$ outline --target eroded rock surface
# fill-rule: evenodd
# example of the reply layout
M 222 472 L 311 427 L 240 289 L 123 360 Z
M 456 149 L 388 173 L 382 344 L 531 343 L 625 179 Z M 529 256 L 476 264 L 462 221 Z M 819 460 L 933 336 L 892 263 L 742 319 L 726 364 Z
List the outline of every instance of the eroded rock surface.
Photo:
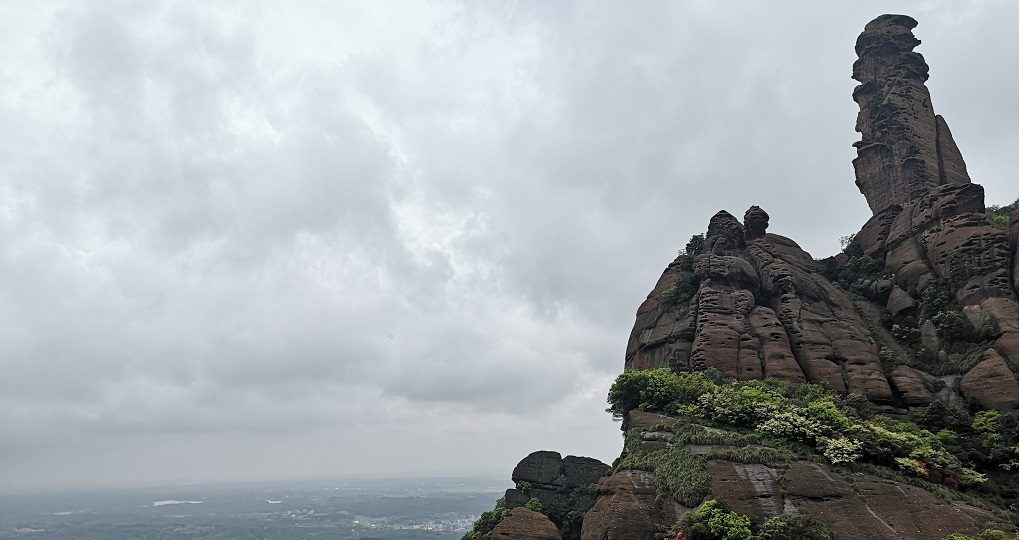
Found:
M 680 516 L 680 507 L 672 501 L 658 502 L 654 475 L 646 471 L 626 470 L 604 478 L 598 484 L 599 496 L 596 503 L 585 515 L 581 536 L 581 540 L 643 540 L 651 538 L 673 524 Z
M 513 509 L 524 507 L 532 498 L 540 501 L 544 512 L 553 521 L 563 539 L 580 538 L 580 519 L 594 504 L 597 497 L 595 488 L 599 480 L 612 471 L 609 466 L 594 458 L 573 456 L 562 457 L 557 451 L 536 451 L 521 460 L 513 470 L 512 477 L 516 487 L 507 490 L 504 497 L 506 507 Z
M 882 15 L 867 25 L 857 43 L 853 77 L 860 82 L 853 95 L 860 107 L 857 129 L 861 134 L 855 165 L 858 186 L 874 212 L 844 254 L 819 263 L 788 238 L 768 233 L 769 214 L 756 205 L 747 210 L 742 223 L 725 210 L 710 218 L 702 250 L 682 254 L 670 264 L 639 310 L 627 347 L 625 368 L 640 369 L 669 366 L 681 370 L 717 369 L 725 376 L 743 379 L 773 378 L 824 383 L 840 391 L 860 393 L 876 403 L 903 408 L 924 406 L 934 399 L 970 398 L 992 408 L 1019 408 L 1015 371 L 1019 366 L 1019 307 L 1016 247 L 1019 236 L 1019 211 L 1013 211 L 1008 227 L 987 217 L 982 186 L 972 183 L 961 154 L 943 118 L 935 115 L 927 87 L 928 65 L 913 48 L 920 43 L 911 33 L 917 21 L 902 15 Z M 932 374 L 962 374 L 962 387 L 940 392 L 929 389 Z M 982 354 L 1002 361 L 969 362 Z M 888 331 L 896 328 L 898 342 L 890 343 Z M 836 275 L 848 278 L 836 285 Z
M 856 128 L 863 136 L 857 144 L 858 156 L 854 161 L 858 184 L 874 212 L 895 204 L 906 204 L 932 187 L 945 184 L 964 184 L 970 182 L 965 164 L 944 119 L 934 113 L 930 95 L 925 85 L 929 68 L 921 55 L 912 51 L 920 42 L 910 31 L 918 25 L 911 17 L 900 15 L 884 15 L 870 22 L 857 40 L 856 51 L 859 57 L 853 67 L 853 78 L 862 83 L 853 91 L 853 98 L 861 106 Z
M 557 528 L 553 522 L 543 514 L 523 507 L 513 509 L 492 531 L 491 540 L 562 540 Z

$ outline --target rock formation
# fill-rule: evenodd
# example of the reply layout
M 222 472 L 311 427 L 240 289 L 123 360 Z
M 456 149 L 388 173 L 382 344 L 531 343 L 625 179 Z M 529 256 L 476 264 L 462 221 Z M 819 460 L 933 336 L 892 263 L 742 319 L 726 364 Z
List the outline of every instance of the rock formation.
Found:
M 572 456 L 563 457 L 556 451 L 536 451 L 522 459 L 513 470 L 512 477 L 515 487 L 507 490 L 502 502 L 505 509 L 510 509 L 511 513 L 493 529 L 478 537 L 485 540 L 520 538 L 554 538 L 558 540 L 579 539 L 581 532 L 581 524 L 585 514 L 595 504 L 598 482 L 611 471 L 611 467 L 593 458 Z M 542 513 L 533 512 L 526 507 L 539 507 Z M 549 526 L 555 536 L 549 536 Z
M 964 160 L 944 119 L 935 114 L 927 87 L 928 65 L 914 49 L 920 42 L 911 34 L 918 22 L 904 15 L 882 15 L 868 24 L 857 40 L 853 99 L 859 104 L 856 183 L 874 213 L 841 254 L 817 261 L 788 238 L 768 232 L 769 213 L 754 205 L 739 219 L 723 209 L 710 218 L 705 234 L 696 236 L 667 268 L 639 309 L 625 350 L 624 376 L 655 368 L 677 380 L 711 368 L 727 380 L 776 380 L 826 385 L 827 404 L 866 397 L 865 408 L 881 413 L 875 428 L 844 422 L 824 435 L 801 435 L 794 443 L 843 437 L 850 453 L 885 436 L 893 441 L 952 440 L 957 434 L 937 423 L 956 413 L 972 423 L 952 424 L 982 440 L 958 456 L 932 450 L 939 442 L 910 454 L 888 452 L 866 467 L 838 470 L 812 454 L 795 454 L 754 425 L 727 425 L 705 416 L 702 400 L 652 410 L 611 409 L 622 421 L 627 440 L 614 469 L 587 458 L 562 458 L 555 452 L 537 452 L 522 460 L 512 474 L 517 487 L 506 492 L 507 507 L 522 506 L 533 496 L 548 505 L 563 507 L 564 499 L 585 515 L 578 537 L 587 540 L 631 540 L 657 538 L 702 501 L 713 497 L 758 523 L 775 516 L 808 515 L 837 538 L 940 539 L 953 532 L 975 533 L 985 528 L 1013 529 L 1016 521 L 1019 455 L 1019 403 L 1019 203 L 987 212 L 982 188 L 970 180 Z M 997 479 L 989 485 L 966 461 L 985 459 L 974 452 L 1005 436 L 994 430 L 1004 425 L 1013 431 L 997 458 L 983 460 L 1000 468 L 984 470 Z M 998 502 L 945 495 L 945 490 L 958 488 L 968 477 Z M 908 466 L 925 482 L 912 482 L 887 467 Z M 941 420 L 922 428 L 904 421 L 930 414 Z M 578 529 L 554 518 L 564 538 L 577 537 Z M 977 423 L 1000 418 L 1006 422 L 980 432 Z M 762 384 L 727 383 L 760 392 Z M 860 428 L 871 434 L 854 440 L 850 431 Z M 583 488 L 597 482 L 597 501 Z M 880 426 L 908 430 L 895 434 Z
M 861 83 L 852 94 L 860 106 L 857 129 L 862 135 L 855 164 L 858 186 L 874 212 L 845 254 L 828 261 L 816 262 L 791 239 L 767 233 L 769 214 L 755 205 L 746 212 L 743 224 L 723 210 L 709 220 L 703 251 L 682 254 L 670 265 L 641 307 L 626 350 L 626 369 L 642 369 L 665 366 L 683 369 L 715 368 L 732 378 L 821 382 L 841 391 L 863 394 L 875 403 L 903 408 L 924 406 L 934 399 L 951 400 L 970 399 L 995 409 L 1019 408 L 1019 385 L 1013 371 L 1019 364 L 1019 304 L 1016 297 L 1016 241 L 1019 218 L 1013 213 L 1010 229 L 994 223 L 986 216 L 982 187 L 971 182 L 963 160 L 943 118 L 934 114 L 926 85 L 928 66 L 913 48 L 920 43 L 911 32 L 917 21 L 902 15 L 882 15 L 867 25 L 857 43 L 853 77 Z M 900 343 L 882 321 L 893 321 L 898 327 L 929 335 L 924 343 Z M 938 376 L 952 375 L 948 391 L 937 397 L 922 384 Z M 881 350 L 910 366 L 907 370 L 881 361 Z
M 561 540 L 559 531 L 550 519 L 543 514 L 523 507 L 517 507 L 493 529 L 490 540 Z
M 933 187 L 946 184 L 970 184 L 965 164 L 943 117 L 934 113 L 929 92 L 924 84 L 928 78 L 928 66 L 921 55 L 912 51 L 920 42 L 910 31 L 918 25 L 914 19 L 903 15 L 884 15 L 868 23 L 857 41 L 856 50 L 859 57 L 853 67 L 853 78 L 862 83 L 853 91 L 853 98 L 861 108 L 856 127 L 863 139 L 856 144 L 858 156 L 853 163 L 856 170 L 857 183 L 873 211 L 877 212 L 890 205 L 910 203 Z

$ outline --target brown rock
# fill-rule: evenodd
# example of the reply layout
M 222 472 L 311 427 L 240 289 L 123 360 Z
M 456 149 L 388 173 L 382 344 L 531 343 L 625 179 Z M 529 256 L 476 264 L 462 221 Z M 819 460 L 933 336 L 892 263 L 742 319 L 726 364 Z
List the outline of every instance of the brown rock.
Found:
M 1015 255 L 1019 252 L 1019 209 L 1013 211 L 1010 217 L 1010 228 L 1009 233 L 1010 251 L 1013 255 L 1012 275 L 1013 291 L 1019 291 L 1019 256 Z
M 523 507 L 516 507 L 492 530 L 491 536 L 492 540 L 562 540 L 559 531 L 551 520 L 543 514 Z
M 893 385 L 900 394 L 905 405 L 910 406 L 925 406 L 931 403 L 935 398 L 927 388 L 929 376 L 913 368 L 906 366 L 899 366 L 891 373 L 890 378 Z
M 528 482 L 536 484 L 562 484 L 565 480 L 563 471 L 562 458 L 558 452 L 550 451 L 537 451 L 530 454 L 518 463 L 512 473 L 512 481 L 517 482 Z
M 914 308 L 916 304 L 912 297 L 898 286 L 893 286 L 890 291 L 886 306 L 889 313 L 894 317 Z
M 1003 525 L 989 512 L 961 503 L 948 502 L 920 488 L 881 479 L 861 473 L 855 474 L 851 484 L 826 466 L 802 461 L 792 463 L 783 478 L 786 488 L 786 504 L 799 513 L 807 514 L 829 526 L 838 539 L 912 539 L 921 540 L 942 538 L 953 532 L 975 533 L 986 528 Z
M 711 491 L 712 497 L 724 500 L 735 511 L 763 519 L 779 516 L 785 512 L 783 493 L 778 481 L 781 475 L 774 469 L 765 465 L 736 463 L 727 461 L 712 460 L 707 462 L 706 468 L 711 477 Z
M 669 416 L 634 409 L 630 411 L 627 417 L 627 429 L 639 429 L 642 431 L 648 431 L 657 426 L 672 426 L 676 424 L 677 419 Z
M 768 226 L 769 216 L 766 211 L 755 205 L 750 207 L 744 215 L 744 227 L 745 239 L 748 241 L 765 236 L 766 230 Z
M 852 93 L 860 108 L 856 129 L 863 137 L 855 145 L 859 156 L 854 161 L 858 185 L 875 213 L 890 205 L 907 203 L 931 187 L 951 183 L 970 183 L 962 157 L 943 118 L 935 115 L 925 83 L 928 77 L 928 67 L 921 55 L 912 51 L 920 43 L 911 32 L 918 22 L 905 15 L 883 15 L 868 23 L 857 41 L 856 50 L 859 57 L 853 67 L 853 78 L 861 83 Z
M 705 249 L 706 253 L 723 254 L 741 251 L 745 246 L 743 227 L 733 215 L 725 211 L 721 210 L 710 219 L 707 233 L 705 237 Z
M 960 387 L 963 395 L 979 402 L 983 407 L 991 409 L 1007 409 L 1019 407 L 1019 384 L 1014 373 L 999 353 L 992 348 L 984 352 L 983 360 L 962 377 Z
M 594 498 L 586 493 L 586 488 L 611 471 L 611 467 L 593 458 L 572 456 L 562 458 L 558 452 L 548 451 L 538 451 L 532 453 L 519 462 L 512 472 L 512 480 L 518 484 L 525 482 L 531 486 L 525 490 L 513 488 L 507 490 L 505 494 L 506 507 L 513 508 L 524 505 L 532 498 L 538 498 L 542 504 L 549 505 L 561 498 L 560 504 L 567 501 L 574 510 L 585 511 L 593 504 Z
M 599 496 L 596 503 L 586 514 L 583 522 L 581 540 L 645 540 L 653 538 L 662 529 L 672 525 L 679 517 L 681 508 L 673 502 L 665 501 L 658 503 L 654 475 L 646 471 L 626 470 L 602 479 L 598 485 Z

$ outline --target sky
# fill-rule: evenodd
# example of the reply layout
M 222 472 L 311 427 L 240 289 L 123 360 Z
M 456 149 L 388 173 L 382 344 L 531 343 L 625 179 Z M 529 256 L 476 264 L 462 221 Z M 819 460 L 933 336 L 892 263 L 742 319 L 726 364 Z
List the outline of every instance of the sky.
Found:
M 839 251 L 838 237 L 857 231 L 870 214 L 853 181 L 856 104 L 851 99 L 855 39 L 866 22 L 885 11 L 917 17 L 935 110 L 947 118 L 974 180 L 986 188 L 988 204 L 1007 204 L 1019 196 L 1013 162 L 1019 142 L 1019 41 L 1012 39 L 1019 3 L 1006 0 L 953 2 L 466 1 L 252 2 L 15 1 L 0 2 L 0 452 L 0 490 L 18 492 L 172 483 L 363 476 L 504 475 L 528 452 L 545 449 L 613 461 L 622 447 L 620 428 L 604 410 L 606 390 L 620 370 L 635 311 L 678 250 L 721 208 L 739 216 L 754 203 L 771 214 L 769 231 L 792 237 L 818 259 Z

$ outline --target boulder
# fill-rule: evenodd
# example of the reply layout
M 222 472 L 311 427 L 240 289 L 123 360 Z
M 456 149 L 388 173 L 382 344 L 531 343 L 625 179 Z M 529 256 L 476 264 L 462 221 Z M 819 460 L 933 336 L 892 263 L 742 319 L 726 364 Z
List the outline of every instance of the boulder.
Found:
M 658 502 L 654 474 L 646 471 L 626 470 L 601 479 L 598 485 L 598 498 L 596 503 L 586 514 L 583 522 L 581 540 L 644 540 L 652 538 L 662 530 L 669 527 L 679 518 L 681 508 L 675 503 L 665 500 Z
M 983 360 L 970 370 L 962 377 L 960 387 L 964 396 L 975 400 L 984 407 L 990 409 L 1009 409 L 1019 407 L 1019 384 L 1014 373 L 999 353 L 992 348 L 984 352 Z
M 562 540 L 556 525 L 549 518 L 542 514 L 523 507 L 516 507 L 492 530 L 491 540 Z
M 913 368 L 906 366 L 899 366 L 890 374 L 890 378 L 894 387 L 900 395 L 905 406 L 925 406 L 929 404 L 934 400 L 934 396 L 928 388 L 932 383 L 933 378 Z

